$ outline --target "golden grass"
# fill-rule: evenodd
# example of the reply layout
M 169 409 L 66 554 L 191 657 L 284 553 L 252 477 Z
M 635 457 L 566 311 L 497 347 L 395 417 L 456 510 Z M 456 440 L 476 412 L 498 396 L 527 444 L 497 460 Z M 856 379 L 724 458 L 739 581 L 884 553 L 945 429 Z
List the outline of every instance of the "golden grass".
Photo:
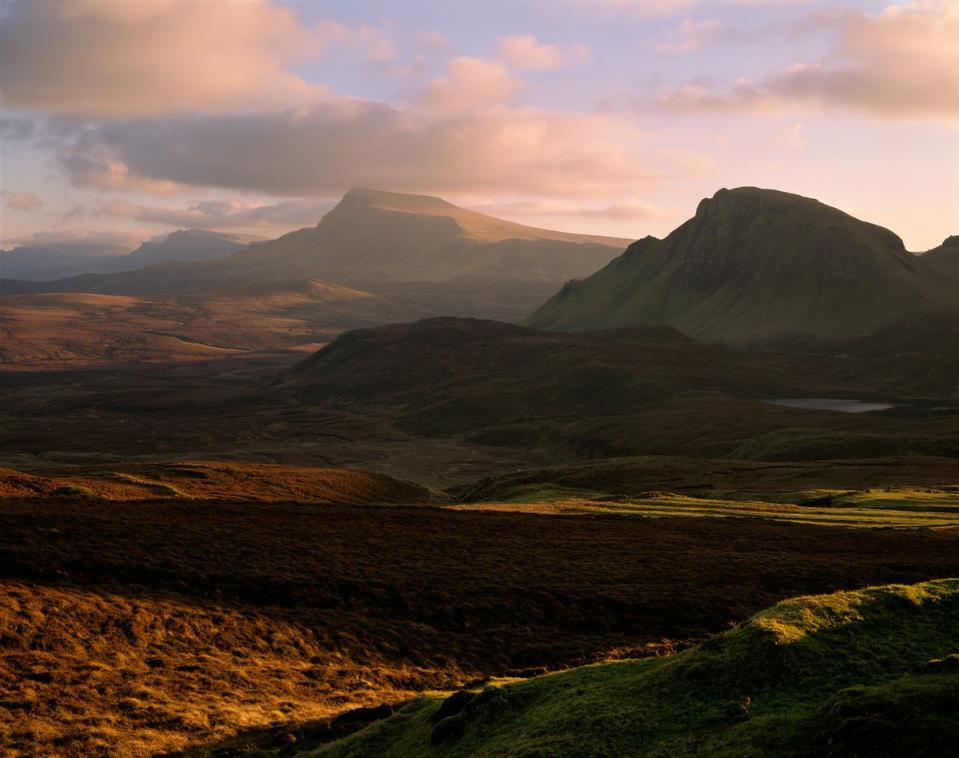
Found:
M 204 500 L 222 499 L 265 502 L 295 501 L 310 503 L 424 503 L 437 501 L 440 497 L 423 486 L 381 474 L 351 469 L 327 468 L 247 463 L 188 461 L 168 464 L 137 464 L 81 469 L 64 476 L 30 474 L 11 469 L 0 468 L 0 497 L 33 497 L 64 496 L 122 501 L 180 498 Z
M 229 736 L 241 728 L 325 718 L 350 708 L 399 701 L 413 695 L 409 684 L 422 682 L 435 671 L 384 665 L 373 657 L 361 662 L 320 642 L 309 628 L 259 612 L 195 606 L 174 599 L 137 597 L 3 581 L 0 587 L 0 752 L 2 757 L 147 756 Z
M 561 496 L 549 499 L 514 502 L 483 502 L 451 506 L 457 509 L 474 510 L 518 511 L 545 514 L 588 514 L 603 513 L 657 518 L 666 517 L 755 518 L 796 523 L 869 528 L 889 527 L 902 528 L 959 528 L 959 492 L 954 488 L 893 488 L 851 492 L 816 490 L 818 496 L 831 498 L 830 504 L 804 505 L 787 502 L 773 502 L 757 499 L 727 499 L 719 497 L 694 497 L 662 492 L 646 498 L 620 498 Z

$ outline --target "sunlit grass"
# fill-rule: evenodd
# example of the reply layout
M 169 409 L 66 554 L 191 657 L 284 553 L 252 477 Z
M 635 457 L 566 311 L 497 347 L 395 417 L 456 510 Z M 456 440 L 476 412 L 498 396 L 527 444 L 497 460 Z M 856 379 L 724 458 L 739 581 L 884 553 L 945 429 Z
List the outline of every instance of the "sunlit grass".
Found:
M 600 513 L 648 517 L 756 518 L 797 523 L 869 528 L 893 527 L 902 528 L 959 527 L 959 488 L 899 488 L 856 491 L 834 490 L 814 490 L 778 495 L 776 501 L 735 495 L 703 497 L 669 493 L 655 493 L 648 497 L 626 497 L 531 485 L 509 501 L 471 504 L 460 508 L 511 510 L 557 514 Z

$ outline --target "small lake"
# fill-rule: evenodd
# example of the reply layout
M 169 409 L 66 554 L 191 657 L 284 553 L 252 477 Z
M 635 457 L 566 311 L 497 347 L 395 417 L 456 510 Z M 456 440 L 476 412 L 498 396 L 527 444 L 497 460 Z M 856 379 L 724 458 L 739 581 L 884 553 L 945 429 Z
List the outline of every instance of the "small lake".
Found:
M 891 403 L 869 402 L 853 399 L 827 398 L 784 398 L 782 399 L 764 399 L 759 401 L 767 404 L 800 409 L 835 411 L 846 413 L 862 413 L 887 410 L 897 407 Z

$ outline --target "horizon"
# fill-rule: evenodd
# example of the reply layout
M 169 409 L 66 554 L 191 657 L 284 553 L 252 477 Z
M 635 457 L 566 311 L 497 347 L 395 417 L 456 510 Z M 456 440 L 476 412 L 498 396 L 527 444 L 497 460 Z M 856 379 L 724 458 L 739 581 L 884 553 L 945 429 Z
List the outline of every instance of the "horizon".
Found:
M 68 4 L 8 2 L 0 9 L 2 136 L 0 247 L 80 237 L 143 241 L 179 229 L 193 228 L 269 238 L 316 223 L 352 186 L 436 196 L 463 208 L 538 228 L 633 239 L 663 236 L 693 214 L 697 202 L 722 187 L 758 186 L 807 196 L 895 232 L 913 253 L 928 250 L 959 231 L 959 53 L 949 41 L 959 34 L 959 6 L 946 1 L 802 0 L 611 0 L 598 7 L 575 2 L 499 4 L 246 2 L 157 0 L 135 4 L 78 0 Z

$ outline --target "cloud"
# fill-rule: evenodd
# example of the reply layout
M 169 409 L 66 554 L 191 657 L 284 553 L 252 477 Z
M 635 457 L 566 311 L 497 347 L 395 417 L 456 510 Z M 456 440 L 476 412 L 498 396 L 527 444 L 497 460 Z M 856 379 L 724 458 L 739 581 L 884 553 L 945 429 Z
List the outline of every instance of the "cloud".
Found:
M 394 42 L 388 29 L 384 27 L 362 24 L 356 31 L 353 36 L 358 46 L 362 48 L 368 61 L 378 66 L 385 66 L 394 62 L 399 56 L 399 51 Z
M 803 122 L 798 122 L 779 131 L 776 137 L 775 143 L 778 147 L 789 150 L 799 150 L 805 147 L 805 128 Z
M 610 12 L 615 12 L 641 19 L 658 19 L 683 15 L 705 6 L 711 9 L 717 6 L 765 6 L 774 7 L 801 6 L 815 0 L 564 0 L 567 5 L 585 7 L 592 11 L 600 9 Z
M 700 155 L 666 147 L 650 147 L 630 116 L 616 113 L 574 113 L 519 106 L 512 99 L 518 85 L 501 65 L 456 58 L 445 77 L 432 83 L 406 107 L 346 98 L 301 109 L 264 113 L 179 116 L 122 121 L 91 126 L 59 139 L 58 158 L 73 185 L 106 189 L 138 189 L 162 194 L 187 187 L 219 188 L 282 196 L 329 197 L 355 185 L 410 191 L 445 192 L 479 191 L 584 196 L 638 191 L 653 183 L 710 170 Z
M 323 215 L 333 207 L 335 201 L 323 200 L 287 200 L 275 203 L 265 203 L 228 199 L 198 202 L 186 208 L 141 205 L 122 200 L 113 200 L 100 205 L 91 210 L 91 215 L 131 219 L 145 223 L 181 227 L 212 229 L 299 227 L 316 224 Z
M 280 107 L 315 101 L 325 89 L 308 83 L 290 70 L 292 65 L 320 54 L 329 40 L 343 29 L 326 23 L 314 29 L 303 27 L 292 10 L 265 0 L 205 0 L 196 3 L 177 0 L 74 0 L 67 2 L 20 0 L 0 16 L 0 67 L 3 71 L 1 96 L 4 106 L 55 113 L 100 117 L 152 115 L 195 110 L 212 112 L 246 108 Z
M 696 21 L 686 18 L 681 23 L 679 27 L 669 32 L 666 39 L 652 47 L 656 52 L 667 55 L 674 55 L 685 54 L 697 51 L 716 38 L 728 32 L 727 24 L 715 19 Z
M 0 191 L 0 198 L 3 201 L 4 207 L 19 211 L 32 212 L 40 209 L 43 205 L 43 200 L 34 193 L 24 192 Z
M 452 114 L 467 113 L 476 109 L 494 106 L 511 101 L 522 87 L 522 81 L 510 75 L 504 63 L 477 58 L 463 56 L 452 59 L 448 65 L 446 76 L 430 83 L 419 101 L 434 114 Z
M 590 56 L 590 48 L 578 43 L 574 43 L 564 48 L 556 45 L 539 43 L 532 34 L 501 37 L 499 41 L 500 55 L 514 68 L 541 71 L 555 71 L 588 60 Z
M 106 254 L 124 254 L 130 252 L 143 241 L 145 233 L 141 231 L 108 231 L 69 229 L 62 228 L 36 232 L 32 234 L 3 241 L 4 247 L 50 246 L 64 249 L 66 251 L 93 251 Z
M 505 203 L 492 203 L 481 206 L 470 206 L 477 210 L 490 215 L 508 218 L 515 217 L 548 218 L 575 218 L 602 219 L 618 221 L 651 220 L 659 220 L 670 217 L 670 212 L 658 206 L 646 202 L 636 201 L 603 206 L 585 207 L 568 202 L 540 200 Z
M 598 8 L 606 11 L 621 12 L 641 18 L 660 18 L 672 16 L 687 12 L 697 5 L 698 0 L 565 0 L 567 5 L 584 7 L 592 11 Z
M 831 54 L 815 62 L 798 62 L 779 72 L 757 82 L 743 79 L 722 90 L 690 82 L 666 94 L 662 101 L 669 109 L 691 112 L 716 111 L 747 111 L 754 112 L 794 110 L 797 106 L 807 109 L 840 109 L 864 112 L 877 117 L 929 120 L 959 120 L 959 5 L 948 2 L 914 2 L 889 6 L 880 14 L 850 13 L 820 15 L 805 24 L 807 30 L 813 26 L 838 33 L 838 42 Z
M 449 42 L 444 35 L 436 31 L 423 31 L 416 34 L 417 49 L 421 54 L 430 55 L 438 55 L 447 52 L 450 46 Z

